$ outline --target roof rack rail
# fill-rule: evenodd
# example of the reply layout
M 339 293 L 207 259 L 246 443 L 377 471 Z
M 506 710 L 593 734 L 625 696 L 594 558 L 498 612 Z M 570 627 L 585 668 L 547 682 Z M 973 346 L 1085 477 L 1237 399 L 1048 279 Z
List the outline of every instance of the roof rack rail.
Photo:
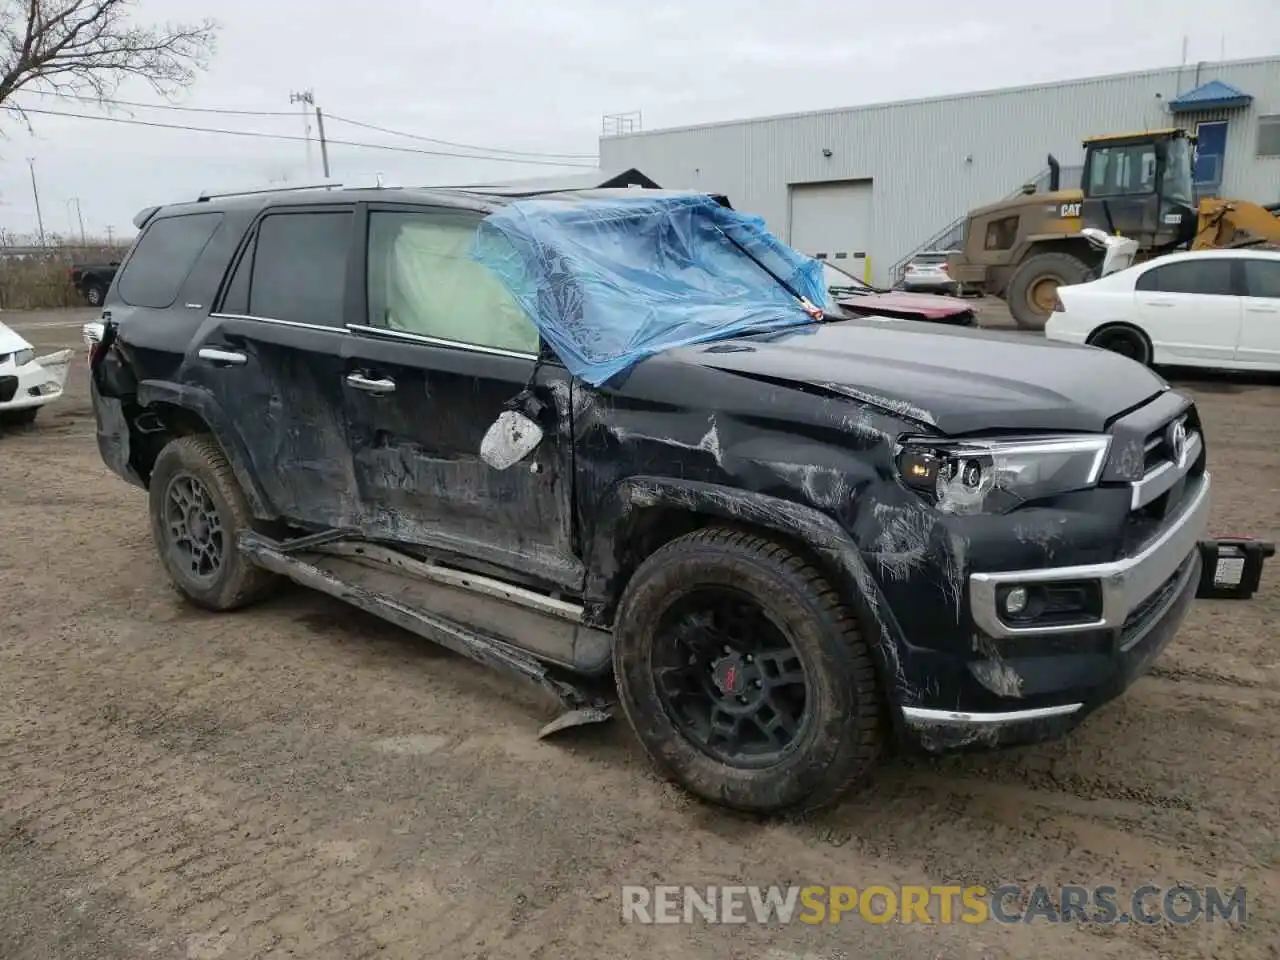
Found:
M 196 202 L 205 202 L 212 199 L 216 199 L 241 196 L 247 196 L 309 190 L 342 188 L 342 183 L 325 183 L 311 184 L 288 187 L 276 187 L 253 190 L 235 191 L 220 193 L 214 193 L 202 192 L 197 198 Z

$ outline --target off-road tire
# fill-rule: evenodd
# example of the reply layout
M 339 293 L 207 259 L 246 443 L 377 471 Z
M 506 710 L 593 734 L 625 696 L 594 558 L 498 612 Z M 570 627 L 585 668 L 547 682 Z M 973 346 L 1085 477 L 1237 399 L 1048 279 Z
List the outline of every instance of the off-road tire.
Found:
M 94 307 L 101 306 L 105 298 L 106 289 L 101 283 L 95 282 L 88 282 L 84 284 L 82 291 L 86 304 Z
M 730 808 L 759 813 L 814 809 L 834 802 L 854 784 L 867 778 L 882 755 L 885 734 L 882 705 L 871 653 L 854 616 L 820 572 L 790 549 L 755 533 L 715 525 L 695 531 L 660 547 L 639 566 L 622 597 L 614 624 L 614 667 L 620 703 L 647 754 L 660 772 L 696 796 Z M 774 765 L 752 769 L 733 766 L 716 759 L 681 734 L 663 706 L 652 667 L 655 633 L 665 610 L 696 587 L 731 587 L 750 594 L 784 630 L 804 666 L 813 716 L 800 740 Z
M 1152 346 L 1146 334 L 1138 328 L 1125 324 L 1119 324 L 1102 328 L 1092 333 L 1088 339 L 1087 344 L 1117 353 L 1145 366 L 1150 366 L 1152 357 Z
M 228 611 L 246 606 L 265 597 L 279 581 L 275 575 L 253 564 L 237 547 L 238 535 L 255 527 L 251 510 L 228 461 L 216 441 L 208 435 L 191 435 L 172 440 L 162 450 L 155 461 L 149 485 L 150 514 L 153 537 L 161 560 L 175 588 L 197 606 L 216 611 Z M 216 577 L 210 584 L 201 583 L 174 561 L 169 548 L 165 517 L 165 506 L 171 479 L 183 473 L 196 477 L 209 493 L 220 518 L 224 537 L 222 561 Z
M 1032 302 L 1032 289 L 1042 281 L 1056 281 L 1058 286 L 1084 283 L 1092 278 L 1094 268 L 1084 261 L 1068 253 L 1042 253 L 1027 260 L 1017 269 L 1009 283 L 1005 298 L 1012 317 L 1019 328 L 1027 330 L 1043 331 L 1052 310 L 1048 308 L 1037 308 Z

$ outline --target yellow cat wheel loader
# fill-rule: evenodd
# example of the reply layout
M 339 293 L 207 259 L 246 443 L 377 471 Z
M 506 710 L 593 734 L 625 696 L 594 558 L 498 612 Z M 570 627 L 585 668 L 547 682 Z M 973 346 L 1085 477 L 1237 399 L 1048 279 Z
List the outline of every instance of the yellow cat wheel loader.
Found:
M 1269 207 L 1234 199 L 1202 199 L 1197 206 L 1193 191 L 1194 136 L 1180 128 L 1093 137 L 1084 141 L 1085 159 L 1080 188 L 1060 190 L 1058 161 L 1049 156 L 1050 180 L 1048 193 L 1037 193 L 1030 184 L 1018 197 L 971 211 L 966 220 L 961 249 L 948 259 L 949 275 L 965 289 L 1003 298 L 1020 328 L 1042 330 L 1051 312 L 1058 285 L 1081 283 L 1099 276 L 1105 249 L 1088 235 L 1096 229 L 1137 241 L 1139 260 L 1180 249 L 1214 249 L 1252 245 L 1280 245 L 1280 203 Z

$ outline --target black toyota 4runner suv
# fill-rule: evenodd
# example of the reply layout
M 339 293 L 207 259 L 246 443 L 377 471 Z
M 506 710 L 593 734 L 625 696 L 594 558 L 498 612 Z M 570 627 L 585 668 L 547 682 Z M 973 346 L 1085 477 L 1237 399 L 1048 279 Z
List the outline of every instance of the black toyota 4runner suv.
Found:
M 1113 353 L 1026 338 L 879 318 L 845 319 L 809 302 L 807 322 L 670 346 L 595 387 L 572 373 L 510 290 L 466 250 L 487 219 L 532 201 L 505 196 L 393 189 L 331 189 L 216 198 L 143 211 L 138 238 L 104 304 L 104 336 L 91 355 L 100 452 L 112 471 L 147 490 L 157 552 L 178 590 L 200 606 L 227 611 L 259 600 L 281 576 L 333 595 L 549 692 L 566 711 L 550 728 L 605 718 L 619 705 L 658 769 L 697 795 L 738 809 L 767 811 L 824 804 L 867 775 L 890 744 L 937 750 L 1024 743 L 1060 736 L 1142 673 L 1175 633 L 1197 591 L 1210 484 L 1197 408 L 1150 371 Z M 575 259 L 545 251 L 556 286 L 539 309 L 572 311 Z M 613 203 L 612 192 L 588 191 L 540 199 L 580 210 Z M 756 260 L 762 283 L 787 283 Z M 636 308 L 637 326 L 662 312 Z M 726 247 L 717 257 L 755 257 Z

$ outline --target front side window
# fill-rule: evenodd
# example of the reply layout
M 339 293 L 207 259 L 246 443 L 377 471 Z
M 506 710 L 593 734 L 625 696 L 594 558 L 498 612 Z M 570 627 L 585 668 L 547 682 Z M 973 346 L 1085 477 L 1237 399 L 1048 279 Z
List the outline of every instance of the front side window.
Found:
M 1125 146 L 1097 147 L 1091 153 L 1089 169 L 1088 195 L 1092 197 L 1106 197 L 1149 194 L 1155 191 L 1156 156 L 1153 144 L 1137 144 Z
M 1167 199 L 1190 205 L 1193 200 L 1193 152 L 1190 142 L 1184 138 L 1178 137 L 1167 141 L 1165 148 L 1165 163 L 1162 194 Z
M 468 256 L 480 219 L 458 214 L 376 211 L 369 214 L 368 291 L 369 323 L 373 326 L 470 345 L 537 354 L 540 337 L 532 322 L 495 274 Z
M 248 313 L 257 317 L 326 326 L 343 327 L 347 266 L 353 226 L 353 213 L 349 211 L 307 212 L 270 213 L 259 222 L 253 247 L 241 261 L 240 271 L 251 267 L 252 273 L 247 294 Z M 231 280 L 227 299 L 239 294 L 239 272 Z
M 1232 282 L 1232 261 L 1224 258 L 1196 258 L 1181 261 L 1147 270 L 1137 281 L 1136 288 L 1141 291 L 1202 295 L 1222 295 L 1229 296 L 1235 293 Z
M 174 303 L 182 286 L 222 219 L 221 212 L 171 217 L 154 221 L 146 230 L 138 242 L 117 282 L 117 293 L 126 304 L 163 310 Z

